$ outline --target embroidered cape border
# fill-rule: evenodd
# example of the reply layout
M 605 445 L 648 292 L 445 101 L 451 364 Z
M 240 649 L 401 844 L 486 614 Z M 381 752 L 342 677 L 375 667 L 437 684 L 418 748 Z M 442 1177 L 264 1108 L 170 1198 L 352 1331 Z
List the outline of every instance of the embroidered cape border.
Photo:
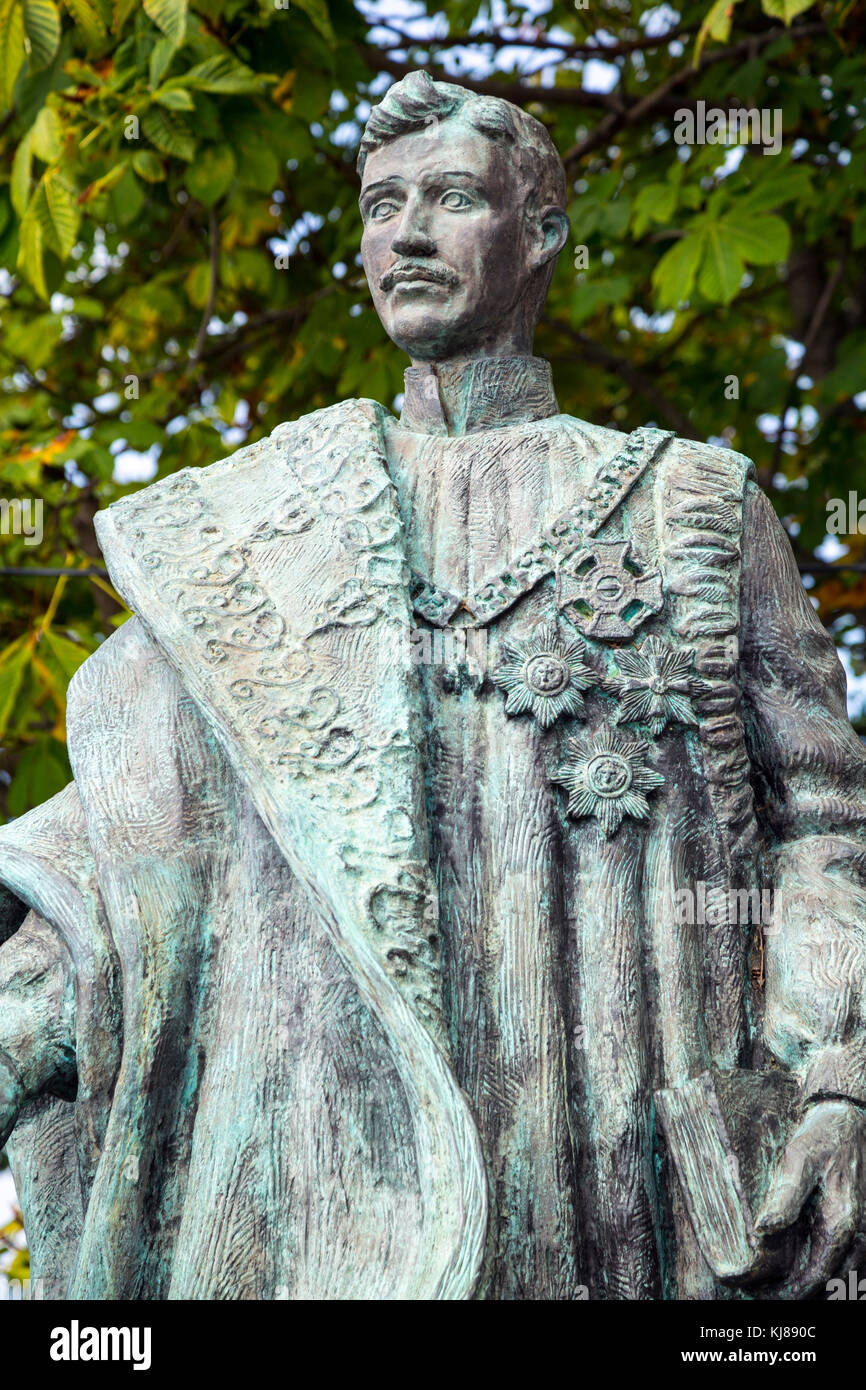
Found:
M 464 599 L 445 590 L 412 571 L 410 596 L 415 613 L 434 626 L 447 627 L 461 608 L 467 609 L 473 618 L 468 627 L 483 627 L 497 619 L 549 575 L 588 539 L 595 536 L 646 471 L 662 454 L 675 437 L 675 433 L 642 426 L 629 435 L 624 445 L 613 457 L 598 468 L 593 482 L 581 499 L 547 526 L 536 540 L 499 574 L 487 580 L 470 596 Z
M 661 561 L 673 632 L 695 651 L 695 667 L 709 687 L 694 700 L 709 799 L 719 829 L 717 871 L 707 893 L 724 895 L 731 886 L 754 881 L 757 870 L 757 833 L 740 691 L 738 634 L 740 622 L 741 542 L 745 485 L 755 470 L 745 455 L 681 442 L 676 455 L 667 457 L 658 474 Z M 754 994 L 748 1006 L 742 985 L 745 950 L 740 926 L 715 932 L 715 988 L 732 1025 L 751 1008 L 753 1019 L 760 1006 L 759 994 Z M 757 992 L 763 984 L 763 945 L 759 926 L 753 927 L 748 971 Z
M 202 713 L 387 1039 L 405 1092 L 415 1134 L 419 1201 L 419 1234 L 402 1245 L 398 1298 L 470 1298 L 482 1262 L 487 1219 L 486 1175 L 477 1127 L 451 1067 L 442 1013 L 436 886 L 429 865 L 419 698 L 405 676 L 398 639 L 411 625 L 402 529 L 383 451 L 383 407 L 363 399 L 324 409 L 204 470 L 183 470 L 97 515 L 98 534 L 114 585 L 147 628 Z

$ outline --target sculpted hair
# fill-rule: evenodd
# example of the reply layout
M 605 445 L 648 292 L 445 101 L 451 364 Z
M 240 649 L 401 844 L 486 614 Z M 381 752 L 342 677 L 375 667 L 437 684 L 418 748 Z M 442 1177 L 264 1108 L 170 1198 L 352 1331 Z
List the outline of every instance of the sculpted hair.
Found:
M 557 151 L 542 123 L 505 99 L 479 95 L 457 85 L 433 81 L 425 71 L 415 71 L 390 88 L 379 105 L 373 108 L 362 136 L 357 164 L 358 173 L 362 176 L 367 155 L 398 137 L 459 114 L 486 137 L 509 146 L 512 158 L 527 189 L 527 205 L 532 210 L 552 205 L 566 209 L 567 195 L 565 172 Z

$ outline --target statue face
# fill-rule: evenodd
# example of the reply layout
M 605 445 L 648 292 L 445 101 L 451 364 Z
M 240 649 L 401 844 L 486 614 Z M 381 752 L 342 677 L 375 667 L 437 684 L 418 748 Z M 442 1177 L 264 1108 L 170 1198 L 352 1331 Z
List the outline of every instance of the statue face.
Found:
M 559 250 L 559 244 L 543 255 L 523 210 L 526 191 L 504 147 L 456 117 L 395 139 L 366 157 L 360 202 L 364 224 L 362 260 L 377 312 L 390 338 L 416 362 L 474 355 L 509 355 L 531 351 L 532 324 L 523 302 L 532 272 Z

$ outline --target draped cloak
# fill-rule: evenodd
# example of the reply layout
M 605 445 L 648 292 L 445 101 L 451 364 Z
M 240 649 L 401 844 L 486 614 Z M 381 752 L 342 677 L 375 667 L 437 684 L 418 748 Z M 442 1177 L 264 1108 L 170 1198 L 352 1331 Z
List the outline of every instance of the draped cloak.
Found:
M 84 664 L 70 687 L 68 725 L 74 784 L 0 833 L 0 1050 L 22 1076 L 41 1075 L 8 1145 L 38 1276 L 49 1295 L 97 1298 L 726 1298 L 701 1257 L 656 1122 L 652 1093 L 715 1066 L 784 1067 L 798 1074 L 804 1095 L 866 1099 L 863 980 L 866 975 L 866 756 L 845 715 L 843 670 L 801 587 L 787 540 L 740 454 L 647 431 L 638 440 L 559 415 L 544 362 L 515 358 L 432 374 L 410 369 L 401 421 L 367 400 L 315 412 L 204 470 L 186 470 L 117 503 L 96 520 L 111 578 L 135 615 Z M 568 531 L 630 561 L 622 575 L 658 576 L 658 601 L 623 610 L 631 635 L 585 639 L 583 709 L 546 727 L 529 711 L 508 715 L 496 673 L 541 630 L 571 628 L 558 586 Z M 574 745 L 613 727 L 657 774 L 644 817 L 628 815 L 607 835 L 597 814 L 574 815 L 554 776 Z M 650 636 L 694 660 L 693 721 L 621 728 L 614 696 L 618 656 Z M 765 937 L 743 921 L 696 925 L 674 910 L 680 889 L 701 884 L 712 902 L 734 888 L 772 887 L 778 907 Z M 442 616 L 451 607 L 485 642 L 466 660 Z

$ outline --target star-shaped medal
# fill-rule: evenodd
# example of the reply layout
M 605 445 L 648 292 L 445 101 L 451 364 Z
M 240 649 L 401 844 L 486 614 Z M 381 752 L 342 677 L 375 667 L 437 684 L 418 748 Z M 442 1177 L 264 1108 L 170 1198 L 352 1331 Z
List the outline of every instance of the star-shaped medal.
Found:
M 690 648 L 675 650 L 658 637 L 647 637 L 638 649 L 619 649 L 616 658 L 619 675 L 607 679 L 606 689 L 620 696 L 620 706 L 616 716 L 616 723 L 634 722 L 648 725 L 654 736 L 660 734 L 667 723 L 678 723 L 693 726 L 698 722 L 689 696 L 702 694 L 711 686 L 693 671 L 694 651 Z
M 646 795 L 665 783 L 664 778 L 647 766 L 644 760 L 649 748 L 647 742 L 627 740 L 606 727 L 587 740 L 573 738 L 567 741 L 565 760 L 551 778 L 554 783 L 565 787 L 569 794 L 568 813 L 573 819 L 595 816 L 605 837 L 610 839 L 625 816 L 644 820 L 650 812 Z
M 507 660 L 494 677 L 496 684 L 507 693 L 505 709 L 508 716 L 530 712 L 545 730 L 563 714 L 579 718 L 584 716 L 584 704 L 581 692 L 594 684 L 600 684 L 600 676 L 582 661 L 586 646 L 581 639 L 570 642 L 564 641 L 559 635 L 555 624 L 544 624 L 528 640 L 503 646 Z

